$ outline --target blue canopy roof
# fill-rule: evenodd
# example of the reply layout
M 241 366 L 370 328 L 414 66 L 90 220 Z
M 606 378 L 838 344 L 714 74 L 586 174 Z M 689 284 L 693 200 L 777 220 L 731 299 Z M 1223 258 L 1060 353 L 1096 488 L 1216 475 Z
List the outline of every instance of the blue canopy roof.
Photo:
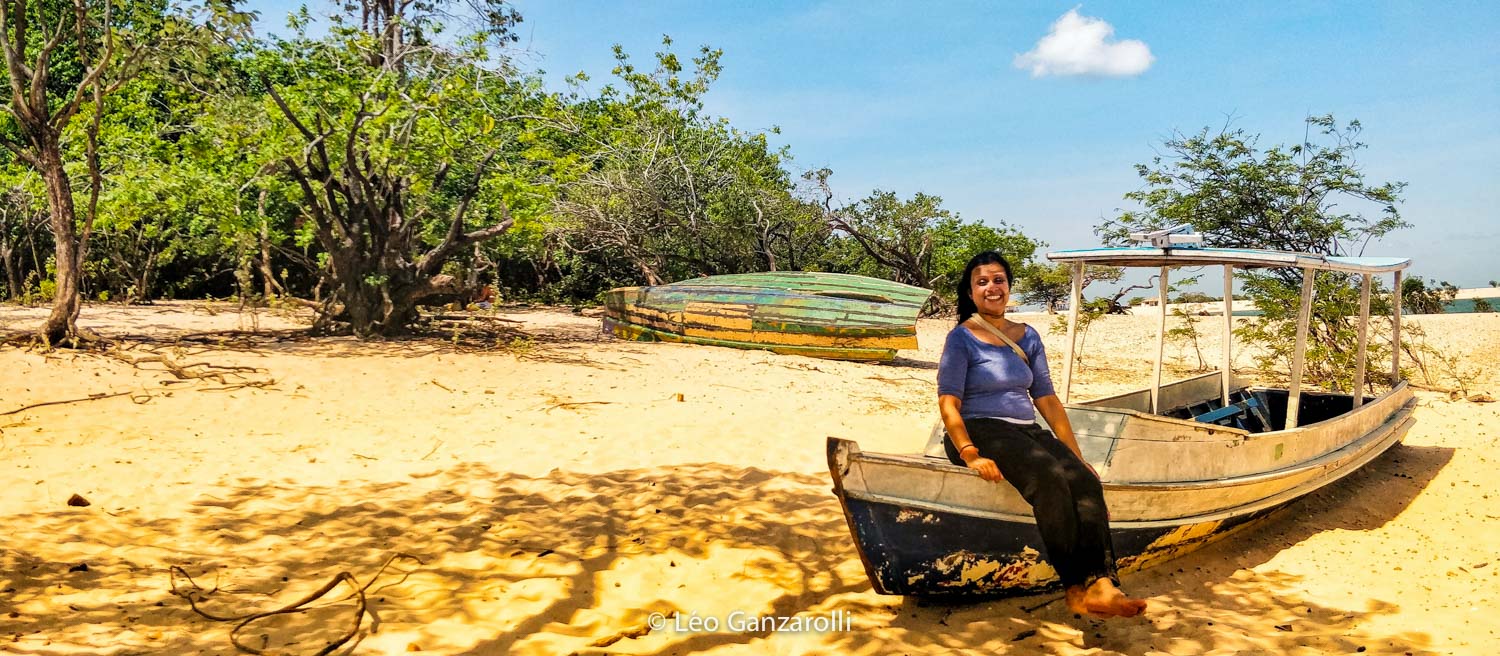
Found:
M 1382 257 L 1349 257 L 1265 250 L 1228 248 L 1183 248 L 1121 247 L 1054 251 L 1045 255 L 1050 261 L 1115 266 L 1137 267 L 1231 265 L 1248 268 L 1271 267 L 1289 267 L 1361 273 L 1378 273 L 1400 271 L 1411 265 L 1410 258 Z

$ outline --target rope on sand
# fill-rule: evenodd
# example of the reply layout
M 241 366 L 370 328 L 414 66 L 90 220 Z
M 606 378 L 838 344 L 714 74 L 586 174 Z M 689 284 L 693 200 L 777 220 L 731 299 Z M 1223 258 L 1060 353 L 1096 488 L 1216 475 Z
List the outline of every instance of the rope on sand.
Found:
M 204 591 L 182 567 L 174 565 L 169 568 L 172 594 L 186 600 L 194 612 L 207 619 L 220 622 L 237 622 L 230 634 L 231 643 L 242 652 L 253 654 L 264 654 L 262 650 L 251 647 L 240 642 L 239 633 L 248 625 L 258 620 L 278 615 L 298 613 L 312 610 L 307 605 L 325 596 L 344 582 L 354 591 L 346 598 L 357 598 L 356 613 L 352 626 L 346 633 L 317 652 L 315 656 L 326 656 L 352 639 L 358 634 L 365 615 L 370 614 L 373 622 L 379 620 L 368 608 L 365 593 L 394 561 L 401 559 L 411 560 L 420 565 L 422 560 L 410 554 L 398 552 L 389 556 L 369 580 L 362 587 L 356 578 L 347 571 L 341 571 L 319 589 L 288 605 L 272 610 L 240 615 L 224 616 L 213 614 L 198 607 L 198 603 L 219 589 Z M 186 590 L 178 588 L 178 575 L 186 580 L 192 589 Z

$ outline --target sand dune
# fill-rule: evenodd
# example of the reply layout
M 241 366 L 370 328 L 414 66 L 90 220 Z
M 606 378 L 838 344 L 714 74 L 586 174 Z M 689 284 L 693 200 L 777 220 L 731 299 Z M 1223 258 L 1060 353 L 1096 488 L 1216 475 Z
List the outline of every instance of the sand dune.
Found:
M 525 334 L 481 350 L 465 339 L 369 343 L 295 338 L 303 317 L 198 303 L 169 303 L 147 308 L 88 307 L 82 324 L 121 341 L 123 356 L 0 348 L 0 465 L 10 492 L 0 498 L 0 654 L 233 654 L 229 624 L 206 621 L 171 592 L 175 564 L 211 593 L 202 608 L 228 615 L 289 604 L 346 570 L 363 585 L 393 553 L 421 559 L 396 561 L 369 587 L 367 605 L 380 621 L 352 653 L 535 654 L 597 653 L 938 654 L 977 652 L 1070 654 L 1335 653 L 1488 654 L 1500 628 L 1491 611 L 1500 582 L 1500 506 L 1496 456 L 1500 404 L 1454 401 L 1441 392 L 1421 391 L 1417 425 L 1402 444 L 1359 473 L 1306 499 L 1251 532 L 1125 580 L 1128 589 L 1151 600 L 1144 618 L 1107 623 L 1074 618 L 1054 596 L 938 606 L 872 593 L 827 480 L 822 443 L 828 434 L 854 438 L 868 451 L 918 451 L 934 418 L 935 368 L 947 322 L 923 322 L 920 349 L 889 365 L 846 363 L 708 347 L 620 342 L 599 335 L 597 318 L 548 309 L 504 309 Z M 1103 318 L 1090 332 L 1075 394 L 1086 399 L 1147 381 L 1154 316 Z M 1464 354 L 1478 390 L 1500 394 L 1500 314 L 1415 317 L 1437 347 Z M 254 648 L 308 655 L 349 629 L 353 603 L 337 590 L 328 609 L 251 624 L 241 637 Z M 652 630 L 651 614 L 680 617 L 848 615 L 854 630 L 817 632 Z M 0 333 L 34 326 L 46 309 L 0 308 Z M 168 344 L 171 335 L 253 328 L 264 336 Z M 1169 346 L 1170 371 L 1185 373 L 1197 362 L 1191 351 Z M 178 379 L 151 355 L 198 372 L 219 377 Z M 1218 328 L 1205 321 L 1205 357 L 1217 362 Z M 1060 359 L 1062 337 L 1048 333 L 1047 346 Z M 1030 314 L 1025 319 L 1046 330 L 1051 318 Z M 75 493 L 92 505 L 67 506 Z

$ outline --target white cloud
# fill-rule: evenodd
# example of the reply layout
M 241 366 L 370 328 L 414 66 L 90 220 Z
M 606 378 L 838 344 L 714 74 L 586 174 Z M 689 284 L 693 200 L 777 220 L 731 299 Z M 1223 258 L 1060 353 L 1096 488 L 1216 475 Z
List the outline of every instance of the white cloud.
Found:
M 1049 33 L 1039 41 L 1031 51 L 1016 56 L 1014 64 L 1017 68 L 1029 69 L 1033 77 L 1081 75 L 1113 77 L 1125 77 L 1138 75 L 1146 71 L 1155 59 L 1145 42 L 1135 40 L 1111 41 L 1114 31 L 1113 26 L 1101 19 L 1079 15 L 1076 7 L 1053 23 Z

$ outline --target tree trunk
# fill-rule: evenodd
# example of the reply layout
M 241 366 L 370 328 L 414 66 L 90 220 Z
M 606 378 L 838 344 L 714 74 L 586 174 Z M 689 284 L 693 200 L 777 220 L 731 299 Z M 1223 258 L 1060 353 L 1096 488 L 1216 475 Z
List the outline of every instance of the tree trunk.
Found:
M 265 206 L 267 191 L 262 189 L 259 194 L 257 202 L 257 214 L 260 220 L 259 233 L 260 259 L 259 263 L 263 280 L 264 298 L 269 299 L 275 297 L 279 284 L 275 279 L 271 256 L 271 246 L 269 234 L 269 220 L 265 214 Z
M 0 249 L 0 260 L 3 264 L 6 276 L 7 300 L 19 299 L 21 295 L 21 287 L 19 271 L 19 257 L 16 253 L 16 244 L 18 240 L 12 239 L 9 225 L 0 225 Z
M 55 246 L 56 285 L 53 308 L 40 333 L 47 344 L 60 344 L 68 340 L 76 341 L 77 333 L 76 321 L 81 310 L 80 291 L 79 241 L 75 225 L 75 209 L 70 181 L 67 177 L 56 140 L 50 138 L 36 153 L 45 185 Z

